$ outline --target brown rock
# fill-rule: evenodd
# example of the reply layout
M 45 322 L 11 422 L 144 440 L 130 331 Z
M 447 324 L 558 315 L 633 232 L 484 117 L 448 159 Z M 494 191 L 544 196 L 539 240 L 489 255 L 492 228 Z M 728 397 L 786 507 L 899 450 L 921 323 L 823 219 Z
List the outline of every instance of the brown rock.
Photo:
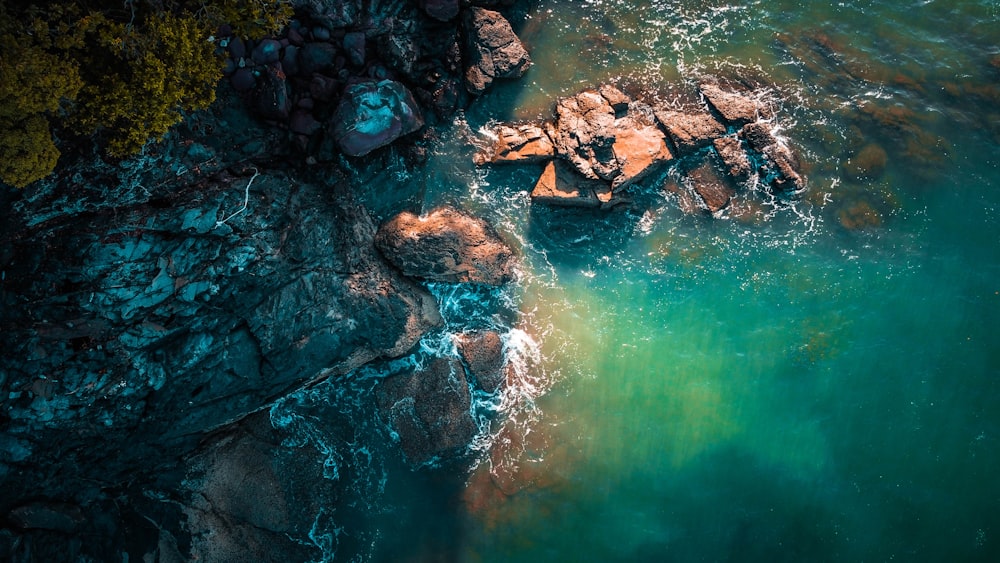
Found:
M 499 333 L 493 330 L 471 333 L 464 333 L 458 336 L 457 341 L 458 352 L 468 368 L 470 374 L 474 377 L 476 387 L 488 393 L 493 393 L 500 389 L 505 381 L 505 376 L 503 371 L 504 357 L 503 344 Z
M 624 201 L 613 194 L 610 184 L 604 181 L 587 178 L 581 175 L 571 166 L 560 160 L 555 160 L 548 163 L 531 193 L 532 202 L 558 206 L 600 208 L 608 208 Z
M 489 285 L 500 285 L 513 279 L 513 252 L 490 225 L 483 220 L 450 207 L 440 207 L 423 216 L 404 211 L 383 224 L 376 234 L 375 245 L 392 264 L 409 276 L 430 281 L 454 283 L 481 283 Z
M 376 395 L 379 410 L 398 435 L 403 452 L 411 463 L 420 464 L 461 451 L 470 443 L 478 430 L 471 415 L 471 397 L 463 367 L 459 361 L 437 357 L 421 370 L 388 377 L 379 384 Z
M 591 179 L 609 178 L 618 166 L 611 149 L 614 140 L 612 128 L 615 122 L 615 110 L 604 96 L 593 90 L 586 90 L 574 96 L 561 99 L 556 104 L 557 121 L 550 132 L 550 136 L 555 145 L 557 153 L 571 162 L 581 174 Z
M 721 137 L 713 141 L 713 145 L 720 157 L 727 170 L 727 173 L 735 180 L 739 182 L 745 182 L 750 178 L 753 171 L 752 165 L 738 137 L 734 135 Z
M 546 132 L 541 126 L 534 124 L 523 124 L 519 125 L 500 125 L 493 132 L 496 138 L 495 142 L 491 146 L 475 155 L 474 160 L 477 164 L 513 162 L 534 162 L 548 159 L 553 157 L 555 153 L 554 145 Z
M 665 130 L 680 153 L 690 153 L 710 144 L 717 138 L 724 136 L 726 132 L 725 126 L 717 120 L 709 113 L 701 109 L 675 110 L 663 108 L 656 108 L 655 113 L 656 118 Z
M 661 165 L 673 159 L 673 156 L 666 144 L 666 138 L 663 132 L 649 120 L 635 118 L 632 112 L 615 125 L 615 138 L 612 149 L 621 172 L 612 179 L 612 189 L 617 190 L 639 180 L 655 170 Z
M 522 76 L 531 64 L 529 55 L 505 18 L 498 12 L 476 7 L 471 7 L 465 11 L 464 21 L 466 41 L 466 60 L 470 62 L 465 75 L 467 88 L 470 93 L 478 95 L 482 93 L 498 78 L 516 78 Z
M 694 190 L 704 203 L 709 212 L 714 213 L 726 208 L 735 192 L 725 181 L 711 161 L 706 160 L 702 165 L 688 173 L 688 177 Z
M 756 121 L 762 118 L 766 119 L 771 117 L 771 113 L 768 107 L 754 99 L 750 93 L 738 92 L 720 87 L 717 83 L 705 82 L 699 85 L 699 89 L 711 108 L 719 114 L 728 125 L 740 126 Z
M 774 136 L 770 124 L 763 122 L 756 122 L 745 125 L 740 133 L 752 149 L 758 152 L 763 156 L 767 163 L 761 172 L 771 183 L 774 188 L 791 191 L 797 191 L 805 188 L 805 179 L 798 171 L 800 165 L 798 159 L 789 147 Z

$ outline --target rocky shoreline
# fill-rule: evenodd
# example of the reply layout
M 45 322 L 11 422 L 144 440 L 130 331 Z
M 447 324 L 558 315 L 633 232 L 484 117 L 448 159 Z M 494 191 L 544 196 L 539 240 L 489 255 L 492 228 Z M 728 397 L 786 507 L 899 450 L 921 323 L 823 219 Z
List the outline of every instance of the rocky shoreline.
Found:
M 0 556 L 15 561 L 144 560 L 311 559 L 322 551 L 309 537 L 317 511 L 294 514 L 280 524 L 246 512 L 241 486 L 230 472 L 243 465 L 296 463 L 280 454 L 281 433 L 272 428 L 266 410 L 296 390 L 338 377 L 372 361 L 407 355 L 424 335 L 442 325 L 438 302 L 422 283 L 431 267 L 447 283 L 502 284 L 512 280 L 514 252 L 482 221 L 448 208 L 427 242 L 408 250 L 403 216 L 380 229 L 352 192 L 352 174 L 398 157 L 419 163 L 424 125 L 448 118 L 497 79 L 518 77 L 531 61 L 499 8 L 519 14 L 526 7 L 509 2 L 375 2 L 296 1 L 296 20 L 280 36 L 252 42 L 220 31 L 219 43 L 230 65 L 216 105 L 191 117 L 139 157 L 110 164 L 82 147 L 50 178 L 17 192 L 5 192 L 0 309 L 1 378 L 4 428 L 0 436 Z M 399 431 L 402 453 L 415 465 L 443 455 L 461 455 L 476 431 L 469 408 L 469 384 L 491 394 L 503 388 L 503 348 L 498 334 L 485 329 L 462 336 L 458 359 L 434 361 L 428 369 L 394 377 L 377 394 L 386 420 Z M 299 475 L 288 468 L 256 481 L 254 494 L 283 496 Z M 384 148 L 409 135 L 404 147 Z

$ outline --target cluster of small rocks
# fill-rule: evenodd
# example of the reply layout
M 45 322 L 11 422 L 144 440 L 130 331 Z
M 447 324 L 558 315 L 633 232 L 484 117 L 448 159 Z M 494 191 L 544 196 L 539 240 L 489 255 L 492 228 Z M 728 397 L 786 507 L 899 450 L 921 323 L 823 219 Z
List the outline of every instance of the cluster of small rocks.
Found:
M 547 163 L 531 192 L 532 201 L 554 205 L 602 208 L 610 208 L 628 200 L 625 188 L 677 163 L 687 173 L 683 187 L 669 186 L 678 193 L 684 210 L 703 209 L 714 214 L 726 208 L 738 190 L 749 183 L 760 183 L 777 192 L 794 193 L 806 187 L 796 154 L 776 134 L 773 109 L 762 101 L 761 93 L 716 80 L 705 80 L 697 87 L 702 104 L 677 105 L 633 99 L 614 86 L 605 85 L 556 101 L 554 122 L 500 125 L 492 131 L 492 142 L 473 157 L 477 164 L 541 162 Z
M 481 94 L 498 78 L 519 78 L 531 64 L 530 57 L 502 13 L 481 7 L 460 5 L 456 0 L 412 2 L 393 1 L 365 7 L 360 3 L 307 2 L 281 36 L 252 41 L 236 36 L 226 26 L 219 30 L 219 45 L 226 58 L 226 73 L 230 85 L 244 96 L 251 110 L 260 118 L 286 126 L 299 148 L 314 158 L 329 159 L 336 150 L 358 157 L 422 128 L 428 113 L 441 117 L 450 116 L 472 96 Z

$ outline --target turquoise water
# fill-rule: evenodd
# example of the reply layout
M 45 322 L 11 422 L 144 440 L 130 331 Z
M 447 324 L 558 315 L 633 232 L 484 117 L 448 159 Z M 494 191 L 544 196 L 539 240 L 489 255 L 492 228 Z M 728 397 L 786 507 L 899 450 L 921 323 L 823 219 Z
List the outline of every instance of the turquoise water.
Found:
M 523 255 L 521 281 L 506 295 L 524 354 L 498 421 L 488 430 L 480 465 L 470 474 L 394 474 L 384 491 L 385 518 L 368 554 L 373 560 L 460 561 L 1000 561 L 1000 174 L 1000 4 L 994 0 L 842 3 L 689 1 L 640 3 L 543 0 L 520 29 L 536 65 L 521 81 L 502 84 L 473 106 L 435 151 L 426 182 L 425 207 L 455 202 L 492 220 Z M 793 201 L 762 203 L 746 214 L 715 218 L 685 215 L 656 183 L 643 187 L 630 208 L 595 214 L 531 208 L 527 193 L 540 170 L 531 167 L 476 170 L 469 161 L 478 129 L 490 122 L 548 117 L 555 99 L 603 81 L 664 90 L 663 83 L 690 84 L 705 74 L 766 76 L 782 104 L 777 120 L 806 163 L 809 188 Z M 887 154 L 884 174 L 853 180 L 842 164 L 873 142 Z

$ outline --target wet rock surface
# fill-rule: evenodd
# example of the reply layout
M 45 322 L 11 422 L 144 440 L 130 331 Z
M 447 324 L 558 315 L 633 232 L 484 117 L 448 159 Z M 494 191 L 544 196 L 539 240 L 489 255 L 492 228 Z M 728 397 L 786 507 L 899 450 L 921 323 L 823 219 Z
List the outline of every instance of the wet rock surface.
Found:
M 498 125 L 489 132 L 490 141 L 481 146 L 473 159 L 477 165 L 547 161 L 531 192 L 532 202 L 554 206 L 608 209 L 630 201 L 628 186 L 646 182 L 659 183 L 664 190 L 676 194 L 678 206 L 688 212 L 703 209 L 716 216 L 739 191 L 764 186 L 787 198 L 805 189 L 806 182 L 797 155 L 784 138 L 776 134 L 772 111 L 765 101 L 765 91 L 750 90 L 737 80 L 734 86 L 715 79 L 702 81 L 695 93 L 705 101 L 702 107 L 690 101 L 666 103 L 650 94 L 651 104 L 643 100 L 642 94 L 633 97 L 608 84 L 555 101 L 555 121 L 534 124 Z M 668 176 L 678 174 L 685 176 L 680 183 Z
M 459 353 L 475 383 L 476 387 L 488 393 L 494 393 L 501 389 L 505 381 L 505 374 L 503 370 L 505 360 L 501 336 L 495 329 L 470 333 L 465 333 L 458 335 L 456 345 Z
M 370 82 L 355 84 L 347 89 L 334 115 L 332 134 L 345 154 L 352 156 L 363 156 L 376 149 L 387 145 L 404 135 L 414 132 L 424 125 L 424 121 L 420 110 L 409 91 L 401 83 L 386 80 L 379 82 Z
M 424 280 L 454 283 L 478 283 L 490 285 L 501 285 L 513 279 L 513 265 L 514 253 L 489 224 L 482 220 L 451 207 L 441 207 L 421 216 L 405 211 L 380 226 L 374 242 L 385 257 L 405 275 Z

